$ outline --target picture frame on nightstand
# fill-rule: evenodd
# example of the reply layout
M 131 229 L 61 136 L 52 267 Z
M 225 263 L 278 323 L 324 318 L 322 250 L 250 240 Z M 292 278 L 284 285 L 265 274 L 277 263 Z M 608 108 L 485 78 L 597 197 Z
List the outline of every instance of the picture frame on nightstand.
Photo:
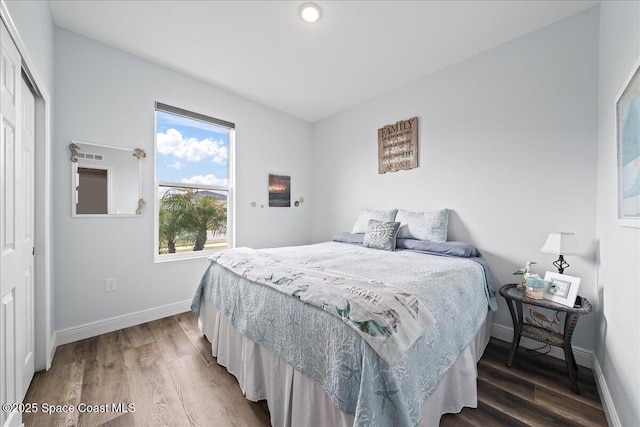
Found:
M 576 277 L 547 271 L 544 278 L 545 286 L 544 295 L 544 299 L 546 299 L 568 307 L 573 307 L 576 300 L 581 279 Z

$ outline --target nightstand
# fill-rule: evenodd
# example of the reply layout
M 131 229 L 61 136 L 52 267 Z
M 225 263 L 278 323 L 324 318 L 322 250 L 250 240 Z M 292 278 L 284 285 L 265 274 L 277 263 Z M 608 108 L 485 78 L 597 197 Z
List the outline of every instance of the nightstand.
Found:
M 578 296 L 573 307 L 569 307 L 544 299 L 533 299 L 525 296 L 524 290 L 518 288 L 518 284 L 506 284 L 499 289 L 499 293 L 505 298 L 513 321 L 514 333 L 511 350 L 506 363 L 510 368 L 516 352 L 519 347 L 521 336 L 553 346 L 562 348 L 564 352 L 566 365 L 573 392 L 579 394 L 577 379 L 578 368 L 573 353 L 571 343 L 573 333 L 580 316 L 592 312 L 592 304 L 585 298 Z M 522 303 L 566 313 L 563 334 L 547 328 L 525 322 Z

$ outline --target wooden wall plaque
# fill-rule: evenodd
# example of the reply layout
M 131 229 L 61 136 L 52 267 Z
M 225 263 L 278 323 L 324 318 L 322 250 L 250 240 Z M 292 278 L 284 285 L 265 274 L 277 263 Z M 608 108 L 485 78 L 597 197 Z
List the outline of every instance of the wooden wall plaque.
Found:
M 418 167 L 418 163 L 417 116 L 409 119 L 399 121 L 394 124 L 387 125 L 378 130 L 378 144 L 379 174 L 401 170 L 407 170 Z

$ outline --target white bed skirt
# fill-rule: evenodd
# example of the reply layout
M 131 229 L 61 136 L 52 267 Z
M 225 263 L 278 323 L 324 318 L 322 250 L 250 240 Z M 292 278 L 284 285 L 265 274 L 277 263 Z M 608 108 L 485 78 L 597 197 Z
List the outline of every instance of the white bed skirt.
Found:
M 212 344 L 212 353 L 217 359 L 217 363 L 226 367 L 228 371 L 236 377 L 244 395 L 251 401 L 267 400 L 271 419 L 271 425 L 276 427 L 321 426 L 353 426 L 353 416 L 344 413 L 336 407 L 321 387 L 272 352 L 238 333 L 231 323 L 216 308 L 212 303 L 203 299 L 198 323 L 201 330 Z M 421 426 L 438 426 L 442 414 L 459 412 L 463 407 L 477 407 L 477 364 L 490 338 L 491 312 L 488 313 L 487 319 L 470 345 L 463 351 L 455 363 L 444 376 L 437 389 L 426 400 L 423 407 Z

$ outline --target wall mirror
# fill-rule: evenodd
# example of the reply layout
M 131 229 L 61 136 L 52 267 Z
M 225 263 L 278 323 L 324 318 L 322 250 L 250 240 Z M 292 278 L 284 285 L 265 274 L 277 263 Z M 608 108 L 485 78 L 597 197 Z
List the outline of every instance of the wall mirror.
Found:
M 142 198 L 142 160 L 146 155 L 143 150 L 118 147 L 79 141 L 74 141 L 69 145 L 72 170 L 72 216 L 133 216 L 140 215 L 145 202 Z

